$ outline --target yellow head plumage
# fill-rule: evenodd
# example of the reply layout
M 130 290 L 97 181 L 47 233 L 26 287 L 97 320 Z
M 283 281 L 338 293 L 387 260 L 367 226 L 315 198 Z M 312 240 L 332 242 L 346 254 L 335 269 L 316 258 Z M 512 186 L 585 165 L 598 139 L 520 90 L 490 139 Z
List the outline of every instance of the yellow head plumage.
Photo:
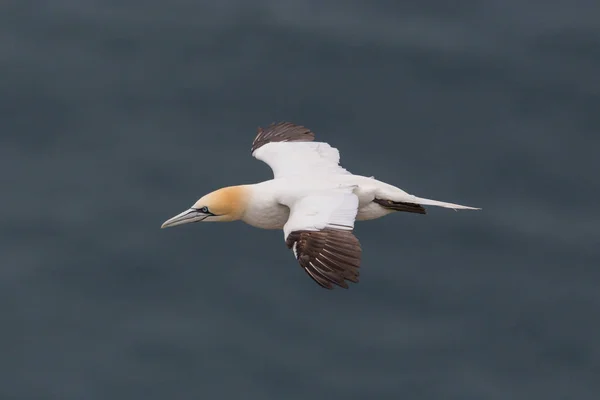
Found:
M 244 214 L 248 200 L 248 189 L 244 186 L 232 186 L 219 189 L 204 196 L 200 199 L 188 210 L 164 222 L 162 228 L 170 227 L 193 222 L 214 222 L 218 221 L 223 222 L 233 221 L 241 219 Z
M 246 208 L 247 200 L 247 191 L 245 187 L 241 186 L 232 186 L 219 189 L 204 196 L 195 203 L 193 209 L 201 209 L 205 206 L 212 215 L 206 220 L 215 221 L 233 221 L 241 218 Z

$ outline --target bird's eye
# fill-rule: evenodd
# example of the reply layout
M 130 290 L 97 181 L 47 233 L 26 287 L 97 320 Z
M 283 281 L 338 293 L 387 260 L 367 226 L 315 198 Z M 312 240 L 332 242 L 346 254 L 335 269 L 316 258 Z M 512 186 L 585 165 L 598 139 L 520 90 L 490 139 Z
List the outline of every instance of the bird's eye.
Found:
M 205 206 L 199 209 L 201 210 L 198 210 L 204 213 L 208 213 L 209 212 L 208 207 Z

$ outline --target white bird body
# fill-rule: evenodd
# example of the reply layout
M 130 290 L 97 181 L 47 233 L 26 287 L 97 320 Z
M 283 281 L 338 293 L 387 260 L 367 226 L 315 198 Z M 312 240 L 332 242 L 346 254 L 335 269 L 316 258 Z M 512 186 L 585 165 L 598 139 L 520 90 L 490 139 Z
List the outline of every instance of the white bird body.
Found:
M 267 229 L 282 229 L 289 217 L 290 208 L 286 205 L 304 197 L 308 194 L 348 187 L 352 189 L 352 193 L 358 197 L 358 206 L 356 220 L 369 220 L 379 218 L 394 212 L 394 210 L 387 209 L 373 202 L 376 196 L 396 201 L 415 202 L 416 197 L 409 194 L 396 187 L 369 177 L 350 174 L 346 175 L 332 174 L 307 178 L 303 177 L 281 178 L 269 180 L 255 184 L 243 185 L 244 189 L 248 191 L 249 201 L 242 219 L 245 223 L 258 228 Z
M 162 227 L 173 226 L 188 222 L 241 220 L 254 227 L 265 229 L 283 229 L 285 241 L 307 273 L 323 287 L 332 288 L 333 284 L 347 288 L 346 279 L 357 283 L 361 252 L 360 244 L 352 232 L 356 220 L 364 221 L 379 218 L 398 211 L 426 214 L 422 204 L 455 209 L 477 209 L 472 207 L 422 198 L 410 194 L 394 186 L 370 177 L 354 175 L 339 165 L 339 151 L 325 142 L 313 142 L 314 134 L 304 127 L 288 123 L 272 124 L 265 130 L 259 128 L 259 132 L 253 143 L 252 156 L 270 165 L 275 178 L 260 183 L 222 188 L 205 196 L 196 202 L 192 208 L 166 221 Z

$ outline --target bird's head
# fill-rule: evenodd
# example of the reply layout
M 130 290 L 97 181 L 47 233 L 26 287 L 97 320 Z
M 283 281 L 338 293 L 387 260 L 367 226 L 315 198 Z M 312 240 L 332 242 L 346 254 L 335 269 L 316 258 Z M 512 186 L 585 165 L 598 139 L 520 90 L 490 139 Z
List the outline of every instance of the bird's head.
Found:
M 161 228 L 165 228 L 195 222 L 225 222 L 238 220 L 243 216 L 248 200 L 248 189 L 244 186 L 233 186 L 219 189 L 206 195 L 201 198 L 189 209 L 169 219 L 162 224 Z

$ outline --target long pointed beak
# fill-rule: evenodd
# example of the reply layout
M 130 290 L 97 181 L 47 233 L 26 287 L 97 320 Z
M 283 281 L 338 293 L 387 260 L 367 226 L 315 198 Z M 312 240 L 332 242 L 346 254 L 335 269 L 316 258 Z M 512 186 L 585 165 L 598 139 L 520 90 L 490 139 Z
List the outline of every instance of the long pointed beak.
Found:
M 206 214 L 199 211 L 195 209 L 191 208 L 169 219 L 162 224 L 161 229 L 194 222 L 199 222 L 210 216 Z

